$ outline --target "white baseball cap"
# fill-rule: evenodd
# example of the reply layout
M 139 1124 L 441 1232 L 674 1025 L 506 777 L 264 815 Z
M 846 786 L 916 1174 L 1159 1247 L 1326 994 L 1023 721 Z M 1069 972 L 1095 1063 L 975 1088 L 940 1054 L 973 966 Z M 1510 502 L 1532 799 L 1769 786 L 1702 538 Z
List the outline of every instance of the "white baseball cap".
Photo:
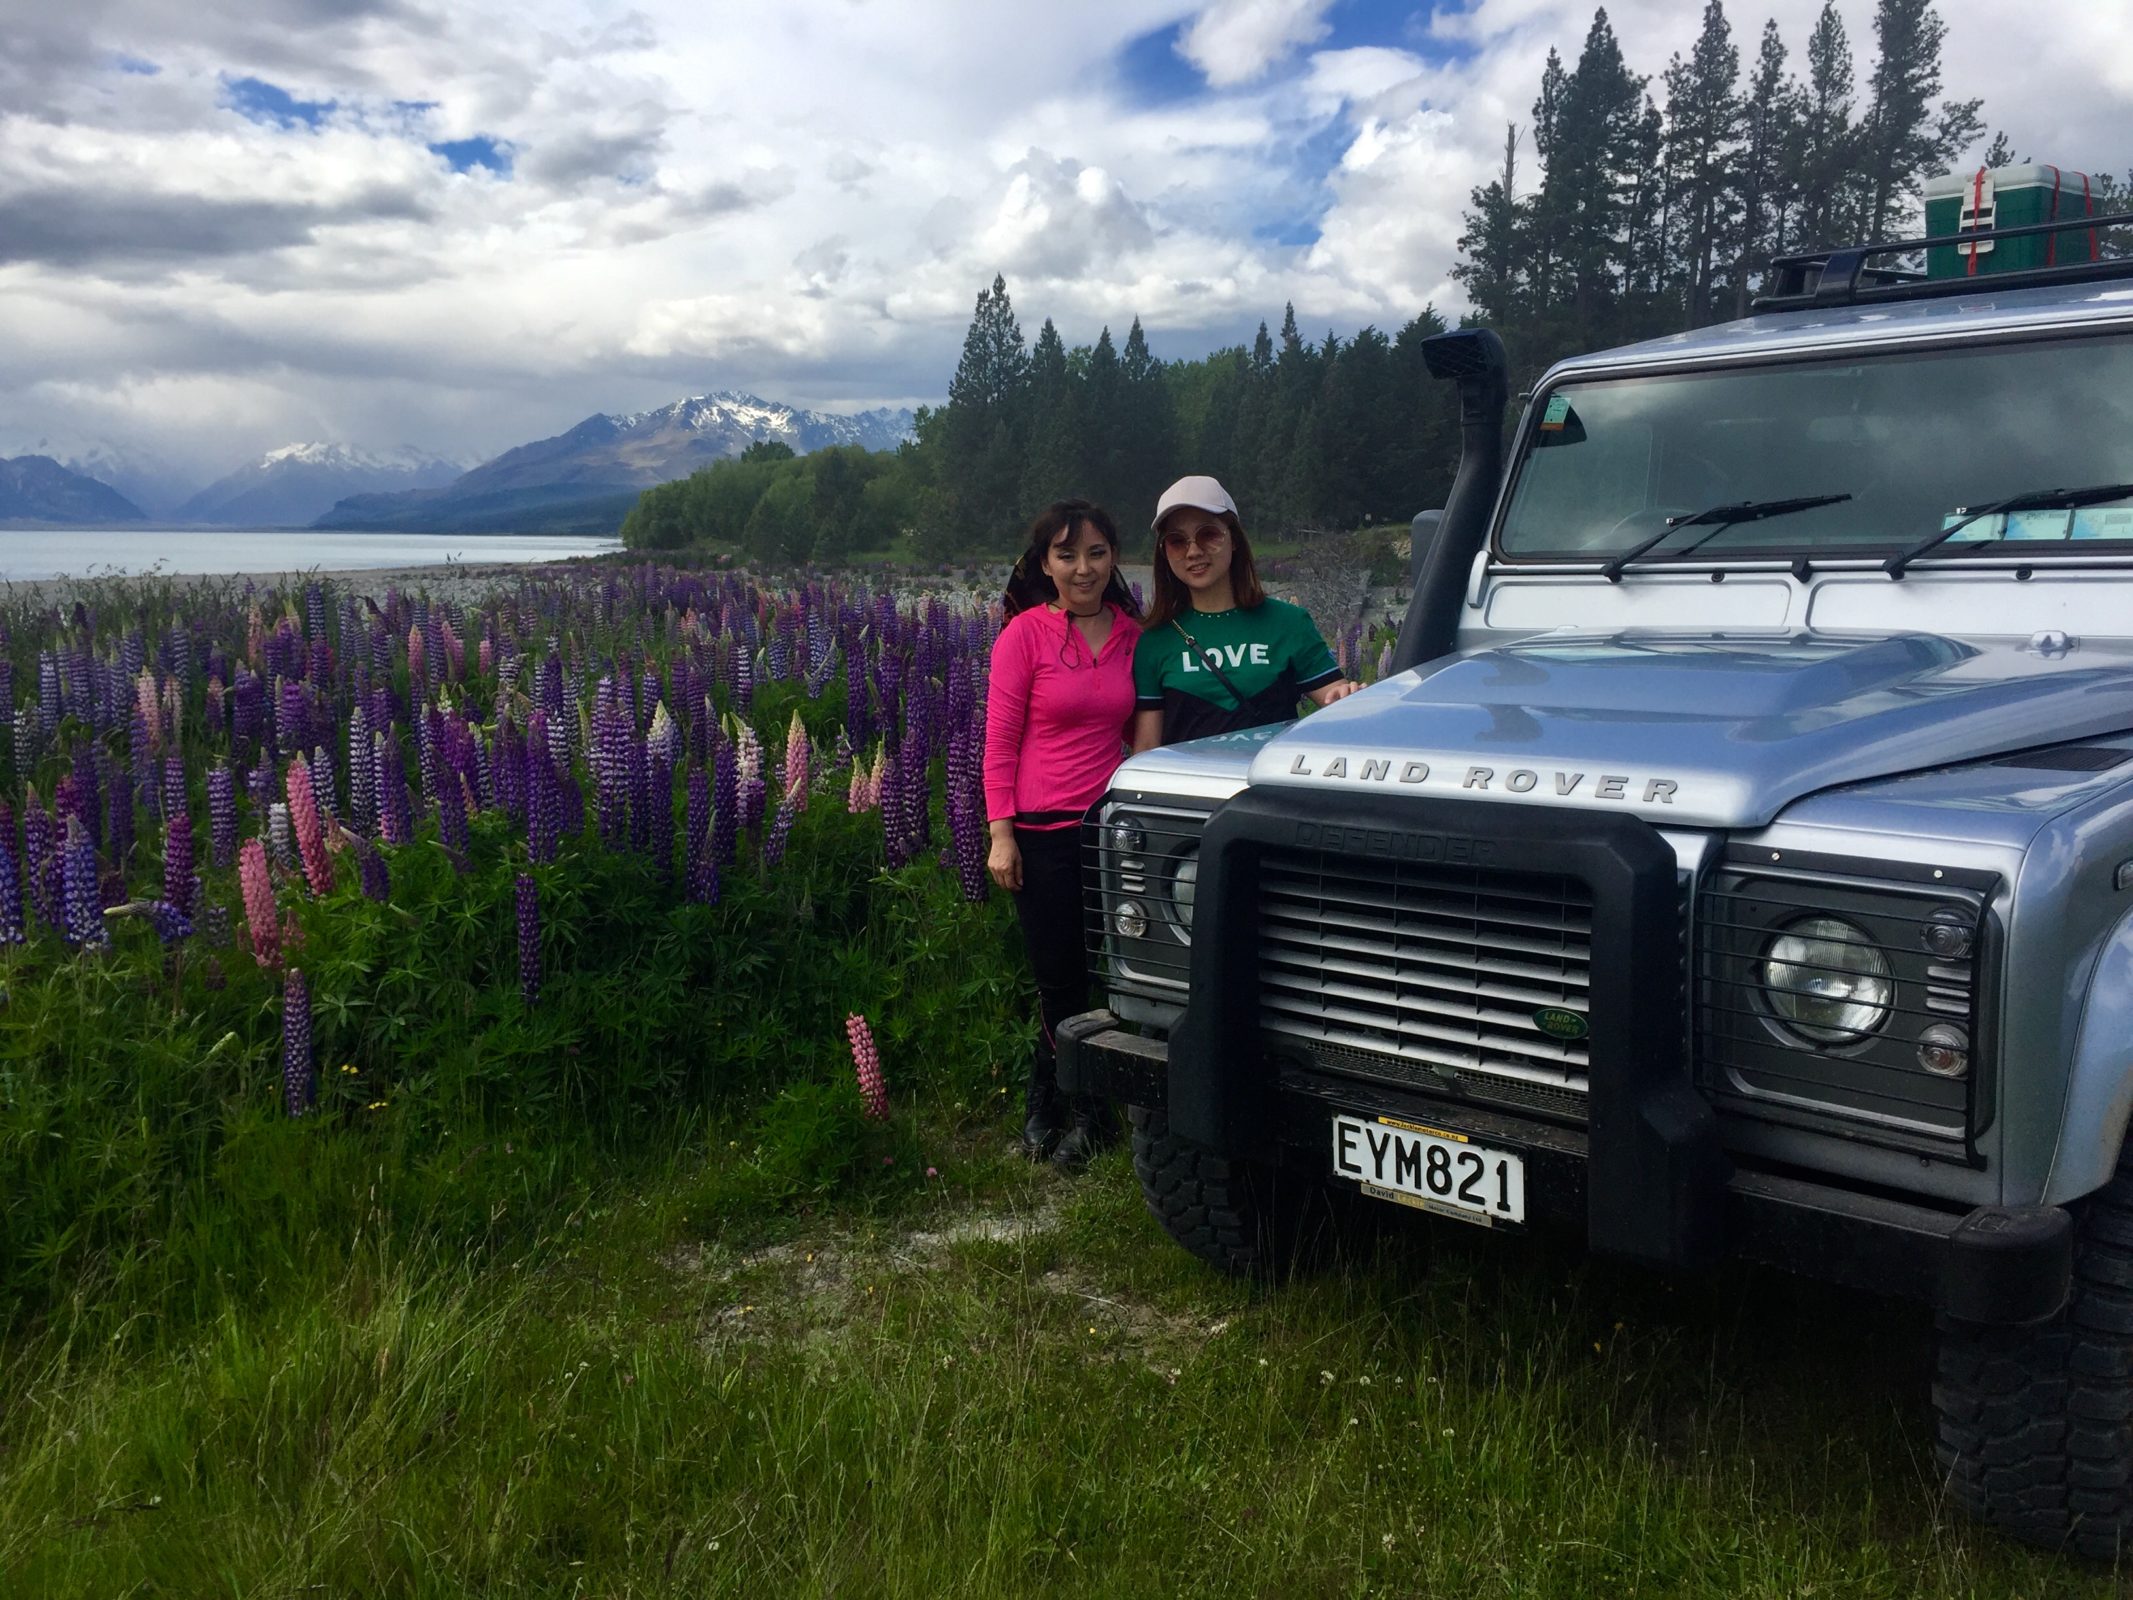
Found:
M 1152 527 L 1159 531 L 1162 520 L 1170 511 L 1183 507 L 1198 509 L 1214 514 L 1237 514 L 1236 504 L 1225 488 L 1213 476 L 1195 475 L 1176 480 L 1160 497 Z

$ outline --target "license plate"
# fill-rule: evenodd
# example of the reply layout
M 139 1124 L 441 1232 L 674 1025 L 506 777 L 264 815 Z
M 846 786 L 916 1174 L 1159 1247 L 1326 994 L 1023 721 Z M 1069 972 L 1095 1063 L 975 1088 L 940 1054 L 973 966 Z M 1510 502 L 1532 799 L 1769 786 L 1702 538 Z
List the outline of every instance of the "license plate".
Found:
M 1484 1225 L 1525 1220 L 1523 1160 L 1518 1154 L 1482 1146 L 1460 1134 L 1387 1118 L 1368 1120 L 1340 1113 L 1332 1121 L 1333 1163 L 1336 1174 L 1358 1181 L 1366 1195 Z

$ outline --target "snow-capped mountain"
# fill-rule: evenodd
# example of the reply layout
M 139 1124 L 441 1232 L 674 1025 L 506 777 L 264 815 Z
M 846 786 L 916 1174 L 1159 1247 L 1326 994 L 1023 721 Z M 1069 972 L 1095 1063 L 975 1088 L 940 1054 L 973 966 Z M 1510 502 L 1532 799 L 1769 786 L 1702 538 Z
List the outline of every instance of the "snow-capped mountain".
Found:
M 855 445 L 872 450 L 892 449 L 912 437 L 913 417 L 909 410 L 876 409 L 848 414 L 815 412 L 731 390 L 682 399 L 652 411 L 608 415 L 606 419 L 626 434 L 641 438 L 677 433 L 714 437 L 734 442 L 730 454 L 737 455 L 751 442 L 776 439 L 800 453 L 831 446 Z
M 874 409 L 852 414 L 820 413 L 730 391 L 686 398 L 644 413 L 594 414 L 561 435 L 515 447 L 466 473 L 444 490 L 353 496 L 319 520 L 322 527 L 469 531 L 536 526 L 616 526 L 638 491 L 740 454 L 753 442 L 777 439 L 799 454 L 839 444 L 889 450 L 914 436 L 911 411 Z
M 279 447 L 200 490 L 177 509 L 178 520 L 236 526 L 304 527 L 347 496 L 433 488 L 453 482 L 465 465 L 408 446 L 389 450 L 369 450 L 336 443 L 300 442 Z

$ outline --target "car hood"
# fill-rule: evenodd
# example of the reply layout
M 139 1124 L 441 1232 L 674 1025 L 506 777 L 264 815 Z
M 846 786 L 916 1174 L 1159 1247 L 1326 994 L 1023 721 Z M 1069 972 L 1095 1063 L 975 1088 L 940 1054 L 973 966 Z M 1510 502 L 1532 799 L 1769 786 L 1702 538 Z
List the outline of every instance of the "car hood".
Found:
M 1251 763 L 1250 783 L 1332 790 L 1338 787 L 1637 812 L 1656 822 L 1731 828 L 1761 826 L 1801 796 L 1845 784 L 2133 728 L 2133 645 L 2057 641 L 1973 641 L 1928 634 L 1874 635 L 1631 632 L 1598 635 L 1565 631 L 1449 658 L 1397 676 L 1294 724 L 1262 747 Z

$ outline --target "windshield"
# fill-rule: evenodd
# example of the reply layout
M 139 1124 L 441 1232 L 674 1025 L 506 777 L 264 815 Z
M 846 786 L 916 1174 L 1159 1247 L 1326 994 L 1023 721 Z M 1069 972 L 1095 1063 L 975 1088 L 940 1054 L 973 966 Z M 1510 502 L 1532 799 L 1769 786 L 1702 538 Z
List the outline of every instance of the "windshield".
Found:
M 1575 558 L 1618 555 L 1645 542 L 1676 518 L 1727 505 L 1823 495 L 1851 498 L 1725 529 L 1703 543 L 1697 555 L 1882 554 L 1910 547 L 1956 519 L 1964 508 L 2038 490 L 2133 481 L 2133 338 L 2112 337 L 1709 372 L 1564 384 L 1544 395 L 1500 537 L 1500 550 L 1512 556 Z M 1942 552 L 2008 538 L 2074 551 L 2097 539 L 2133 542 L 2133 501 L 2078 509 L 1989 515 L 1955 533 Z M 1656 561 L 1710 530 L 1685 526 L 1652 549 Z

